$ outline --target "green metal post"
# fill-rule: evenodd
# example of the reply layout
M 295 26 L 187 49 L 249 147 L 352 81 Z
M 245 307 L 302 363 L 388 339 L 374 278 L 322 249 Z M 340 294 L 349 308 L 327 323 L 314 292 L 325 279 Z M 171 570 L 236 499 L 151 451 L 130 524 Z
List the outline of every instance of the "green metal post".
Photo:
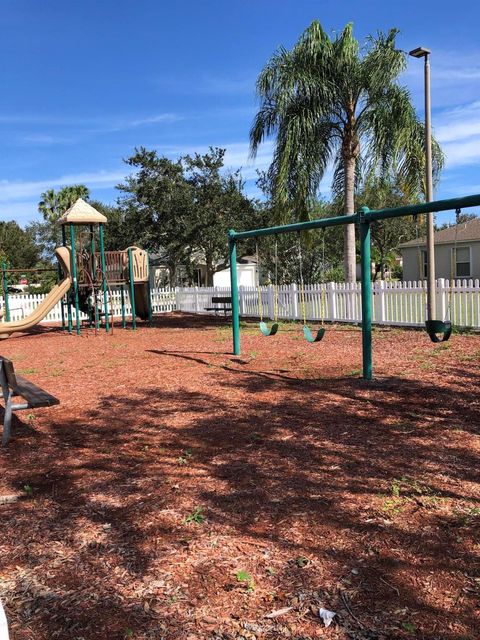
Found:
M 2 261 L 2 279 L 4 298 L 4 314 L 6 322 L 10 322 L 9 295 L 8 292 L 8 283 L 7 266 L 6 261 Z
M 67 315 L 67 321 L 68 331 L 71 335 L 73 326 L 72 323 L 71 297 L 70 290 L 66 295 Z M 63 246 L 67 246 L 67 241 L 66 234 L 65 225 L 62 225 L 62 242 Z
M 94 308 L 94 316 L 95 328 L 98 332 L 99 326 L 99 319 L 97 303 L 95 291 L 96 280 L 97 276 L 96 270 L 95 251 L 95 229 L 94 225 L 90 225 L 90 242 L 91 262 L 93 286 L 94 294 L 93 304 Z
M 372 352 L 372 299 L 371 276 L 371 247 L 370 224 L 365 218 L 368 208 L 364 206 L 360 213 L 360 232 L 361 254 L 361 292 L 362 314 L 362 343 L 363 365 L 363 378 L 366 380 L 371 380 L 373 375 Z
M 153 315 L 152 302 L 151 295 L 150 278 L 147 282 L 147 287 L 148 307 L 148 322 L 149 326 L 151 326 L 153 321 Z
M 64 299 L 62 298 L 60 302 L 61 310 L 61 316 L 62 330 L 65 330 L 65 314 L 64 303 Z M 59 262 L 57 273 L 58 281 L 59 283 L 62 278 L 62 269 Z
M 148 252 L 147 255 L 148 275 L 147 286 L 148 308 L 148 323 L 151 327 L 153 323 L 153 314 L 152 295 L 150 281 L 150 262 Z
M 232 229 L 229 233 L 229 249 L 230 271 L 232 310 L 232 321 L 233 343 L 233 351 L 234 355 L 240 355 L 240 330 L 239 307 L 238 291 L 237 268 L 237 256 L 236 243 L 233 237 L 234 232 Z
M 126 329 L 126 325 L 125 304 L 125 295 L 124 286 L 122 283 L 121 288 L 121 306 L 122 324 L 122 328 Z
M 78 283 L 77 272 L 77 268 L 75 238 L 75 231 L 74 224 L 70 223 L 70 231 L 71 253 L 72 277 L 73 281 L 74 293 L 74 300 L 76 316 L 76 331 L 77 335 L 80 335 L 80 319 L 79 298 Z
M 109 315 L 107 289 L 106 266 L 104 246 L 104 226 L 101 222 L 99 225 L 99 239 L 101 263 L 102 275 L 102 284 L 104 304 L 105 318 L 105 324 L 106 332 L 109 332 L 110 326 Z
M 132 320 L 132 329 L 136 331 L 136 317 L 135 298 L 134 277 L 133 262 L 132 251 L 131 247 L 128 251 L 128 262 L 129 284 L 129 291 L 131 304 Z

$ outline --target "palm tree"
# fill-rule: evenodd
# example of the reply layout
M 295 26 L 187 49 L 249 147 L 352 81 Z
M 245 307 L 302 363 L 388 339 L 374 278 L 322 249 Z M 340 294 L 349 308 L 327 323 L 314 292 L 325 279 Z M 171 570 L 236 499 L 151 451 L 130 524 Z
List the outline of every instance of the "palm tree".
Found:
M 49 189 L 45 192 L 41 194 L 41 199 L 38 205 L 39 212 L 42 213 L 44 220 L 53 224 L 57 222 L 58 219 L 78 198 L 89 199 L 89 189 L 84 185 L 79 184 L 65 187 L 61 189 L 57 192 L 53 189 Z
M 424 128 L 417 118 L 407 89 L 397 82 L 406 65 L 406 55 L 395 47 L 397 29 L 368 38 L 364 52 L 354 37 L 352 25 L 348 24 L 340 34 L 332 39 L 324 32 L 319 22 L 314 20 L 291 51 L 281 48 L 273 55 L 260 74 L 256 85 L 260 106 L 250 131 L 251 151 L 254 156 L 264 139 L 274 134 L 276 138 L 273 160 L 269 170 L 273 199 L 277 211 L 300 210 L 303 220 L 307 214 L 309 202 L 317 196 L 319 184 L 331 162 L 334 167 L 333 189 L 336 194 L 343 193 L 344 214 L 355 213 L 355 189 L 361 175 L 395 175 L 405 193 L 423 191 L 424 161 Z M 346 281 L 354 281 L 356 274 L 355 225 L 344 225 L 344 269 Z M 437 176 L 444 160 L 438 145 L 434 142 L 435 171 Z
M 41 194 L 41 199 L 38 205 L 38 211 L 42 214 L 45 221 L 50 222 L 55 222 L 58 217 L 59 204 L 59 200 L 57 192 L 53 189 L 48 189 L 47 191 Z

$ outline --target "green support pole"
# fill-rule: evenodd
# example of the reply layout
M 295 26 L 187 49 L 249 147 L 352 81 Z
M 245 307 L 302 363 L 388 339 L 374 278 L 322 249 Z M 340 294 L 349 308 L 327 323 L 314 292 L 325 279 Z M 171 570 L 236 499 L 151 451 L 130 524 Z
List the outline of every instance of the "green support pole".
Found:
M 71 293 L 70 291 L 66 294 L 67 314 L 67 321 L 68 331 L 71 335 L 73 327 L 72 320 L 71 297 Z M 63 246 L 67 246 L 67 242 L 66 235 L 65 225 L 62 225 L 62 240 Z
M 369 211 L 367 207 L 363 207 L 360 213 L 360 233 L 361 255 L 361 292 L 362 314 L 362 343 L 363 365 L 363 379 L 367 380 L 371 380 L 373 375 L 372 352 L 372 299 L 371 276 L 371 248 L 370 225 L 369 221 L 365 219 L 365 214 Z
M 7 265 L 4 260 L 2 263 L 2 281 L 4 296 L 4 314 L 6 322 L 10 322 L 10 314 L 9 301 L 8 286 Z
M 233 343 L 233 351 L 234 355 L 240 355 L 240 329 L 239 308 L 238 291 L 237 268 L 237 256 L 236 243 L 233 237 L 234 232 L 232 229 L 229 233 L 229 249 L 230 271 L 232 310 L 232 321 Z
M 103 225 L 101 222 L 99 225 L 99 234 L 100 254 L 101 258 L 102 280 L 103 297 L 104 301 L 105 319 L 105 324 L 106 332 L 109 332 L 110 327 L 109 314 L 108 304 L 107 289 L 106 266 L 104 247 L 104 230 Z
M 121 288 L 121 306 L 122 324 L 122 328 L 126 329 L 126 324 L 125 303 L 125 295 L 124 286 L 122 283 Z
M 133 262 L 132 253 L 132 249 L 128 249 L 128 262 L 129 284 L 129 291 L 131 304 L 132 320 L 132 329 L 136 331 L 136 315 L 135 300 L 134 277 Z
M 150 280 L 148 280 L 147 283 L 147 287 L 148 307 L 148 322 L 149 326 L 152 326 L 153 320 L 153 313 L 152 304 L 151 293 Z
M 75 231 L 74 224 L 70 223 L 70 230 L 71 252 L 72 273 L 74 292 L 74 300 L 76 316 L 76 331 L 77 335 L 80 335 L 80 319 L 79 298 L 76 257 L 75 235 Z
M 64 302 L 64 298 L 60 301 L 61 311 L 61 316 L 62 330 L 65 330 L 65 315 Z M 59 283 L 62 278 L 62 270 L 59 262 L 58 267 L 58 272 L 57 270 L 58 277 L 58 281 Z
M 148 308 L 148 322 L 149 326 L 153 326 L 153 311 L 152 298 L 150 280 L 150 263 L 148 253 L 147 254 L 148 275 L 147 286 Z
M 97 275 L 96 273 L 95 250 L 95 230 L 94 225 L 90 225 L 90 244 L 92 277 L 93 283 L 94 297 L 93 301 L 94 311 L 94 316 L 95 328 L 98 332 L 99 326 L 99 319 L 98 310 L 95 291 L 95 287 Z

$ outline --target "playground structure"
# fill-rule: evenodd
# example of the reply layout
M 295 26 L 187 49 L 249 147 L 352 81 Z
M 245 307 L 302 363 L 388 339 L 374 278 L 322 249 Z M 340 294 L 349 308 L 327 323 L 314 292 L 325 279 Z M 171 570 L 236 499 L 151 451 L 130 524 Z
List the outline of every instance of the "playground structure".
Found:
M 123 251 L 104 251 L 104 227 L 108 219 L 82 199 L 78 199 L 60 218 L 63 246 L 55 250 L 59 263 L 58 271 L 60 280 L 36 309 L 23 319 L 11 323 L 8 295 L 8 273 L 19 270 L 9 270 L 3 264 L 2 277 L 4 296 L 4 322 L 0 322 L 0 338 L 5 338 L 15 332 L 27 330 L 40 322 L 57 303 L 61 301 L 62 329 L 81 334 L 81 312 L 87 316 L 88 325 L 98 330 L 102 324 L 108 333 L 114 321 L 110 295 L 115 287 L 121 291 L 121 305 L 122 327 L 126 329 L 125 292 L 129 295 L 132 313 L 132 328 L 136 329 L 136 317 L 151 323 L 152 314 L 149 279 L 148 252 L 132 245 Z M 21 272 L 39 271 L 35 269 Z
M 361 272 L 362 342 L 363 378 L 370 381 L 373 376 L 372 343 L 372 296 L 371 273 L 371 225 L 374 221 L 406 216 L 415 216 L 443 211 L 455 210 L 458 217 L 461 209 L 480 205 L 480 194 L 469 196 L 381 210 L 370 210 L 366 206 L 355 214 L 315 220 L 305 222 L 239 232 L 231 229 L 228 234 L 229 246 L 231 292 L 232 300 L 232 319 L 233 351 L 234 355 L 240 355 L 240 325 L 237 271 L 237 243 L 243 239 L 305 231 L 349 224 L 357 224 L 360 229 Z M 435 342 L 449 339 L 452 327 L 449 319 L 445 318 L 441 320 L 428 319 L 425 328 L 431 340 Z M 306 338 L 308 329 L 304 319 L 304 333 Z

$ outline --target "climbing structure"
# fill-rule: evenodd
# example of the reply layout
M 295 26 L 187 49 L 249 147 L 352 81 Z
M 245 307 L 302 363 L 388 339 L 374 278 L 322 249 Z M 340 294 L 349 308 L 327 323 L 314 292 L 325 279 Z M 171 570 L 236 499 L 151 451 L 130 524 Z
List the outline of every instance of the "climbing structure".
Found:
M 57 303 L 61 302 L 62 327 L 80 334 L 82 322 L 81 313 L 86 314 L 88 323 L 97 330 L 103 325 L 108 332 L 113 325 L 115 297 L 120 300 L 122 326 L 126 329 L 125 291 L 130 299 L 132 318 L 132 328 L 136 328 L 136 317 L 151 323 L 152 313 L 149 280 L 149 262 L 147 252 L 137 247 L 130 247 L 123 251 L 105 251 L 104 240 L 104 229 L 107 218 L 84 200 L 78 199 L 60 218 L 63 246 L 55 250 L 59 263 L 59 281 L 41 303 L 27 317 L 11 322 L 8 298 L 8 273 L 20 271 L 8 268 L 4 263 L 1 270 L 4 295 L 4 305 L 0 315 L 0 340 L 14 333 L 26 330 L 41 322 Z M 35 271 L 52 270 L 48 268 L 30 270 Z
M 104 230 L 107 218 L 84 200 L 78 199 L 60 218 L 59 223 L 62 227 L 63 244 L 71 246 L 71 264 L 72 286 L 62 306 L 62 323 L 72 333 L 74 321 L 77 334 L 81 331 L 80 311 L 87 315 L 89 324 L 98 330 L 102 324 L 109 331 L 114 319 L 113 304 L 116 291 L 120 291 L 122 326 L 126 328 L 125 292 L 128 291 L 132 313 L 132 325 L 135 330 L 137 316 L 146 321 L 151 321 L 152 314 L 149 281 L 149 265 L 147 252 L 137 247 L 130 247 L 123 251 L 105 251 Z M 67 311 L 65 321 L 65 306 Z

